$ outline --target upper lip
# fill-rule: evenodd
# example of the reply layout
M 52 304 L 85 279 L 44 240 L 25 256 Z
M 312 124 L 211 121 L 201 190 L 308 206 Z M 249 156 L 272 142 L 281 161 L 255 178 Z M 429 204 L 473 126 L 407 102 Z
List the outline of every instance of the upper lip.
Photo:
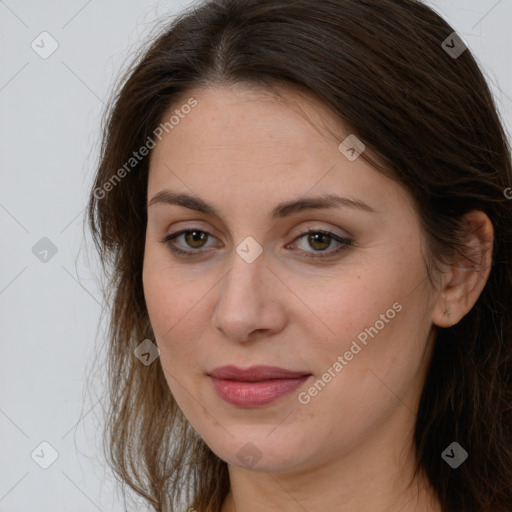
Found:
M 258 381 L 274 379 L 289 379 L 302 377 L 311 375 L 311 373 L 304 371 L 293 371 L 273 366 L 254 366 L 244 369 L 230 365 L 219 367 L 210 372 L 209 375 L 215 378 L 228 380 L 247 381 Z

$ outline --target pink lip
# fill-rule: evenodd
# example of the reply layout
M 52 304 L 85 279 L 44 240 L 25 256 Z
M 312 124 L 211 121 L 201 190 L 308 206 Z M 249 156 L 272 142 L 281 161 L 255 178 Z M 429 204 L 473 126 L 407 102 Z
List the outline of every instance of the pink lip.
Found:
M 232 366 L 225 366 L 216 369 L 209 373 L 215 390 L 222 399 L 234 406 L 248 408 L 264 406 L 293 391 L 302 385 L 312 374 L 301 371 L 292 371 L 277 367 L 269 366 L 256 366 L 246 369 L 242 369 Z

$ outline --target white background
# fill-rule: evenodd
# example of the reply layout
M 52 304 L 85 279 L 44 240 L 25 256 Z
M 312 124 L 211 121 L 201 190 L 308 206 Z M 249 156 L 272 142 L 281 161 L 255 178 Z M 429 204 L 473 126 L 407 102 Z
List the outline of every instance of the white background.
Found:
M 101 296 L 95 276 L 97 262 L 89 240 L 83 240 L 83 214 L 98 152 L 100 118 L 115 78 L 157 19 L 179 11 L 190 2 L 177 1 L 77 0 L 68 1 L 0 0 L 0 89 L 1 157 L 0 220 L 2 243 L 0 274 L 1 343 L 0 370 L 0 512 L 66 511 L 83 512 L 126 510 L 100 452 L 102 440 L 97 425 L 102 413 L 101 384 L 92 387 L 86 375 L 101 375 L 94 350 L 101 356 L 103 338 L 98 328 Z M 466 41 L 491 84 L 509 134 L 512 123 L 512 0 L 439 0 L 431 3 Z M 60 455 L 48 469 L 41 469 L 30 456 L 43 440 L 49 443 Z M 45 30 L 58 42 L 58 50 L 44 60 L 30 47 L 33 40 Z M 32 248 L 42 237 L 50 238 L 58 252 L 45 264 L 32 253 Z M 141 510 L 140 505 L 127 510 Z

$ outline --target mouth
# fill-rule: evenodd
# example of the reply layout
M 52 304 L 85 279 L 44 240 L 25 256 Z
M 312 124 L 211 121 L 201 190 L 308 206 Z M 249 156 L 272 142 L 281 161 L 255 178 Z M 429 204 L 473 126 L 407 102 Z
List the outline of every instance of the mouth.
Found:
M 242 408 L 252 408 L 265 406 L 292 392 L 301 386 L 312 374 L 306 371 L 294 371 L 272 366 L 257 366 L 243 369 L 232 366 L 223 366 L 214 370 L 208 374 L 215 390 L 221 399 L 234 406 Z

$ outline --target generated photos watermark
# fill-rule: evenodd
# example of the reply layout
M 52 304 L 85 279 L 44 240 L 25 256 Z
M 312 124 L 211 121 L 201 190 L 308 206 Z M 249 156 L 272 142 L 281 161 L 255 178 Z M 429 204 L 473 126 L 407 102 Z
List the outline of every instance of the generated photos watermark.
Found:
M 102 199 L 134 168 L 143 160 L 156 145 L 155 138 L 161 141 L 164 133 L 168 133 L 176 127 L 198 104 L 197 100 L 192 97 L 178 109 L 175 109 L 173 113 L 166 122 L 160 124 L 152 133 L 153 137 L 148 136 L 145 143 L 138 150 L 133 152 L 132 156 L 100 187 L 96 188 L 93 193 L 94 197 L 98 200 Z
M 332 379 L 336 377 L 362 349 L 368 343 L 368 335 L 373 339 L 404 307 L 399 302 L 395 302 L 390 309 L 387 310 L 385 314 L 380 314 L 380 319 L 375 322 L 373 326 L 366 328 L 358 334 L 357 339 L 363 346 L 362 348 L 355 339 L 353 340 L 349 350 L 345 351 L 344 355 L 339 355 L 336 360 L 309 389 L 298 394 L 298 401 L 304 405 L 309 404 L 312 398 L 318 395 Z

